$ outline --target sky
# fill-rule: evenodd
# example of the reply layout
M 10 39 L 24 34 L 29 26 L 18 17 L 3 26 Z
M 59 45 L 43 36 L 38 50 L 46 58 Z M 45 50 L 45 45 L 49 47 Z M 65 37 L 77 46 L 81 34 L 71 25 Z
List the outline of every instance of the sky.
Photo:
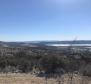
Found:
M 78 40 L 91 40 L 91 0 L 0 0 L 0 41 L 26 41 L 43 40 L 73 40 L 76 36 Z

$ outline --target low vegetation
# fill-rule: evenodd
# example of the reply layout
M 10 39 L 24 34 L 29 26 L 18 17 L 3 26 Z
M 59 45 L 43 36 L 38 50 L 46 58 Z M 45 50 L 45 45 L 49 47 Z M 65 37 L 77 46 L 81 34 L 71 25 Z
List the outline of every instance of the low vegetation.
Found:
M 5 73 L 9 72 L 16 73 L 34 73 L 38 75 L 43 74 L 41 75 L 46 74 L 48 75 L 52 73 L 53 74 L 60 74 L 60 75 L 70 72 L 74 73 L 73 72 L 79 73 L 85 76 L 91 76 L 91 52 L 88 50 L 78 50 L 74 49 L 76 50 L 70 49 L 72 50 L 66 49 L 64 50 L 60 49 L 56 49 L 53 47 L 54 48 L 46 47 L 48 48 L 44 47 L 28 47 L 12 48 L 6 48 L 4 47 L 0 49 L 0 72 L 5 72 Z

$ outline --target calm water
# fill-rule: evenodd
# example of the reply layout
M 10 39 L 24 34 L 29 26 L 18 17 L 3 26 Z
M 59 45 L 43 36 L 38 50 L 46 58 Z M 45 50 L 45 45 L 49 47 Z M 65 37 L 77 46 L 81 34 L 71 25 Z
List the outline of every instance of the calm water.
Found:
M 91 44 L 48 44 L 48 46 L 91 46 Z

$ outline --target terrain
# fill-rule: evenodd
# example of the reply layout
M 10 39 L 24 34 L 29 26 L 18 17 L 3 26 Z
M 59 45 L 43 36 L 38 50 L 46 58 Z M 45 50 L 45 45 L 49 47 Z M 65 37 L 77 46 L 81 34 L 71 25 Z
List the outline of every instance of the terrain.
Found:
M 69 43 L 69 46 L 50 46 L 46 44 L 55 44 L 60 43 L 59 41 L 53 42 L 46 42 L 42 41 L 40 42 L 0 42 L 0 73 L 3 73 L 1 74 L 0 75 L 0 84 L 28 84 L 28 83 L 35 84 L 42 84 L 47 81 L 48 82 L 49 80 L 49 83 L 44 83 L 47 84 L 53 84 L 52 81 L 57 81 L 54 84 L 61 84 L 62 81 L 64 81 L 64 84 L 66 84 L 66 81 L 76 81 L 75 84 L 90 84 L 91 72 L 91 50 L 90 46 L 75 46 L 72 44 L 76 44 L 72 41 L 61 41 L 61 43 L 63 42 L 64 44 Z M 84 44 L 90 44 L 91 41 L 74 41 L 79 44 L 79 43 Z M 85 80 L 86 79 L 85 83 L 80 83 L 75 80 Z M 74 75 L 65 75 L 69 73 Z M 70 83 L 68 84 L 72 84 L 74 83 Z M 64 77 L 63 79 L 61 78 Z M 12 82 L 11 80 L 12 78 Z M 36 82 L 35 80 L 36 78 Z M 84 78 L 85 76 L 85 79 Z M 61 79 L 61 82 L 60 81 Z M 15 82 L 16 80 L 16 83 Z M 42 83 L 39 83 L 40 82 Z M 87 82 L 89 83 L 86 83 Z
M 3 47 L 27 47 L 40 46 L 47 46 L 48 44 L 52 45 L 53 44 L 91 44 L 91 40 L 74 40 L 72 41 L 30 41 L 18 42 L 19 41 L 15 42 L 8 42 L 0 41 L 0 46 Z
M 91 84 L 91 78 L 86 77 L 82 77 L 78 75 L 74 74 L 72 81 L 71 80 L 69 75 L 67 74 L 63 75 L 62 77 L 54 78 L 50 78 L 46 79 L 45 77 L 38 77 L 34 75 L 28 74 L 18 74 L 20 73 L 16 74 L 14 74 L 8 73 L 10 74 L 5 75 L 7 74 L 0 74 L 0 84 Z

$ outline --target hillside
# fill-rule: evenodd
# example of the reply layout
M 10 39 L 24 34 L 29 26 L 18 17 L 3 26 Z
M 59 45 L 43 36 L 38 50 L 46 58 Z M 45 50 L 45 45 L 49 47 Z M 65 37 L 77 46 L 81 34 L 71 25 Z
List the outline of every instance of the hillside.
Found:
M 3 47 L 35 47 L 40 46 L 38 47 L 43 46 L 47 46 L 47 44 L 91 44 L 91 40 L 77 40 L 75 41 L 32 41 L 18 42 L 6 42 L 0 41 L 0 46 Z

